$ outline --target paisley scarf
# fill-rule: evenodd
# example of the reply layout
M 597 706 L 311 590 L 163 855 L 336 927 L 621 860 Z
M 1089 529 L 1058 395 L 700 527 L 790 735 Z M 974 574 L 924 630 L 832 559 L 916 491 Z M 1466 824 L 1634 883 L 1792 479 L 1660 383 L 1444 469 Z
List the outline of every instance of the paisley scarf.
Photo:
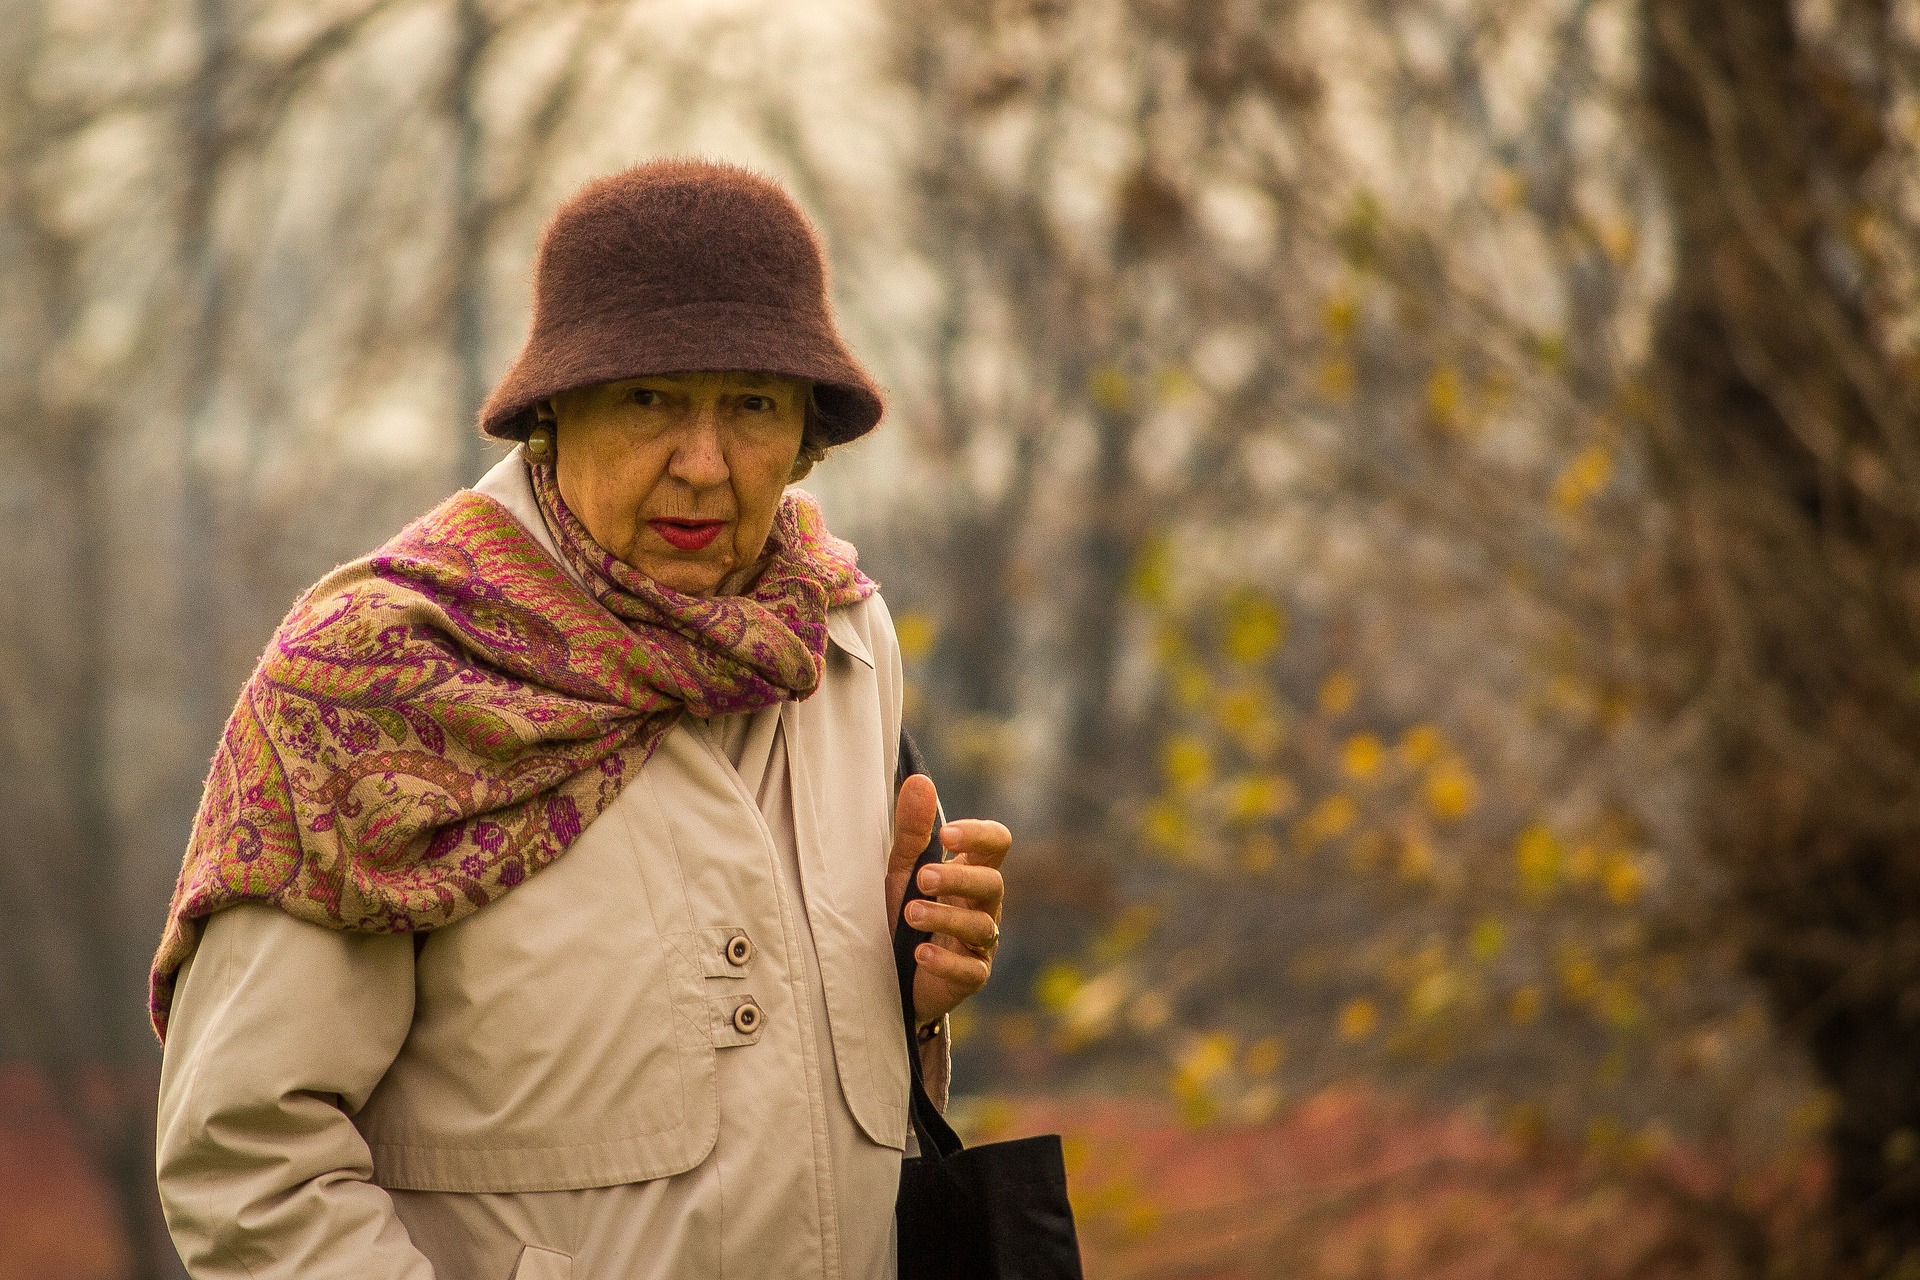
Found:
M 163 1041 L 175 981 L 210 914 L 238 902 L 263 901 L 311 923 L 346 931 L 402 933 L 436 929 L 465 918 L 555 860 L 616 797 L 683 713 L 704 717 L 748 711 L 811 695 L 824 672 L 828 609 L 862 600 L 876 589 L 857 567 L 855 548 L 828 533 L 816 501 L 799 490 L 785 495 L 752 582 L 741 594 L 691 597 L 658 585 L 598 546 L 561 499 L 550 468 L 532 467 L 535 491 L 559 548 L 584 590 L 498 502 L 470 490 L 458 493 L 369 556 L 336 569 L 296 602 L 243 688 L 213 760 L 150 979 L 150 1017 Z

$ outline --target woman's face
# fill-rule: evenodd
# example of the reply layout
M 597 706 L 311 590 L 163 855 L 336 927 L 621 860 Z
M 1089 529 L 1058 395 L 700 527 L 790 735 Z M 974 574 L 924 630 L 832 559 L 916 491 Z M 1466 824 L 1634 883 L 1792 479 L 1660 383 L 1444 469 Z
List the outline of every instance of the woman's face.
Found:
M 712 595 L 730 573 L 758 559 L 802 443 L 809 384 L 800 379 L 744 371 L 650 376 L 578 389 L 555 396 L 557 478 L 562 498 L 600 545 L 661 585 L 691 595 Z

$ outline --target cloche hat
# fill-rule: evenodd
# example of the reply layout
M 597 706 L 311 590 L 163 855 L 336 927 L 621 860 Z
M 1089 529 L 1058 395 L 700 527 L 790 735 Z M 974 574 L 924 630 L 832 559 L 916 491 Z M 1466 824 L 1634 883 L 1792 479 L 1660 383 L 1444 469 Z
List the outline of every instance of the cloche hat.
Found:
M 560 206 L 543 233 L 536 260 L 532 322 L 525 346 L 480 410 L 480 427 L 488 436 L 523 440 L 534 423 L 534 403 L 564 390 L 653 374 L 742 370 L 802 377 L 815 383 L 815 428 L 824 444 L 842 444 L 871 430 L 884 412 L 880 391 L 842 343 L 831 317 L 822 252 L 814 230 L 791 197 L 774 182 L 736 166 L 690 158 L 648 162 L 591 183 Z

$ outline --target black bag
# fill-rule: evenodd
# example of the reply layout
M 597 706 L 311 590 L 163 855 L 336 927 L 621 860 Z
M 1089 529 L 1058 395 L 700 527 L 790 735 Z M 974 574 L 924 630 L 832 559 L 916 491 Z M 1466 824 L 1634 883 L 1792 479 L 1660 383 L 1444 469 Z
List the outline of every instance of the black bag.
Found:
M 929 935 L 909 927 L 903 915 L 896 922 L 894 946 L 911 1070 L 911 1117 L 921 1154 L 903 1161 L 896 1208 L 899 1280 L 1082 1280 L 1082 1269 L 1070 1205 L 1060 1137 L 1048 1135 L 966 1148 L 926 1093 L 917 1041 L 913 997 L 915 950 Z M 944 859 L 936 825 L 935 835 L 918 859 L 901 905 L 925 898 L 916 885 L 919 867 Z M 917 749 L 903 731 L 895 792 L 909 774 L 927 772 Z

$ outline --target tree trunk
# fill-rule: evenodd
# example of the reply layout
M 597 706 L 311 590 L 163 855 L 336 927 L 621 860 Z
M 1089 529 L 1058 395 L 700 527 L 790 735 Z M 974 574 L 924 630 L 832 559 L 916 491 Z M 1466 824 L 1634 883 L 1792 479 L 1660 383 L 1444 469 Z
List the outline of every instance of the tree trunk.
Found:
M 1920 442 L 1910 394 L 1874 339 L 1860 285 L 1832 265 L 1845 243 L 1839 231 L 1878 147 L 1871 106 L 1799 38 L 1790 0 L 1650 0 L 1647 13 L 1648 131 L 1669 188 L 1678 236 L 1674 287 L 1654 345 L 1660 406 L 1654 449 L 1692 533 L 1678 563 L 1676 616 L 1709 622 L 1673 630 L 1699 678 L 1681 697 L 1708 692 L 1716 724 L 1702 834 L 1727 871 L 1752 971 L 1770 994 L 1780 1026 L 1803 1046 L 1838 1103 L 1831 1132 L 1833 1240 L 1849 1274 L 1893 1275 L 1920 1266 L 1920 886 L 1920 829 L 1913 785 L 1920 776 L 1920 715 L 1912 673 L 1920 669 L 1913 599 L 1902 579 L 1920 541 L 1920 490 L 1907 457 Z

